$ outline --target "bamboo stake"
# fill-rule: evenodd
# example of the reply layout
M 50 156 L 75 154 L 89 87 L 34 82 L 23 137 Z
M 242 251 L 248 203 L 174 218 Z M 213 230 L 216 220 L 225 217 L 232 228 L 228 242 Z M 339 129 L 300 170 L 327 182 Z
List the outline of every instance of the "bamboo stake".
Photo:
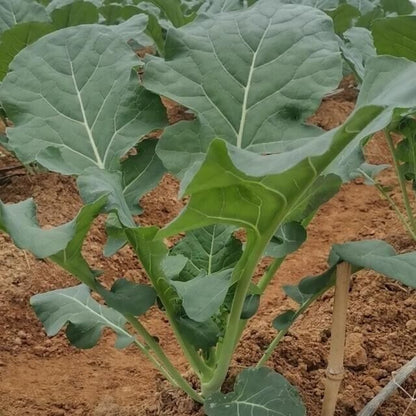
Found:
M 333 317 L 331 333 L 331 340 L 330 351 L 328 359 L 328 365 L 326 373 L 326 383 L 321 416 L 334 416 L 337 398 L 341 383 L 344 376 L 344 369 L 343 365 L 345 345 L 346 321 L 348 295 L 350 283 L 351 267 L 349 263 L 343 262 L 337 266 L 335 292 L 333 312 Z

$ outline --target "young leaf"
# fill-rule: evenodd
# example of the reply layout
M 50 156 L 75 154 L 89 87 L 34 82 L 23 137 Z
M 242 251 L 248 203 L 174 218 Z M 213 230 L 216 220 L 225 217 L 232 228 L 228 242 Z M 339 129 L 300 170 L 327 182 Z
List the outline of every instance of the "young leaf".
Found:
M 78 348 L 91 348 L 96 345 L 99 340 L 103 329 L 107 327 L 113 330 L 117 334 L 116 348 L 125 348 L 135 340 L 124 328 L 126 321 L 124 317 L 116 311 L 111 309 L 96 302 L 90 295 L 90 291 L 88 287 L 84 285 L 80 286 L 57 290 L 33 296 L 30 301 L 38 318 L 42 321 L 42 322 L 49 337 L 57 334 L 61 328 L 67 325 L 66 334 L 70 342 Z
M 388 55 L 404 57 L 413 61 L 416 61 L 416 16 L 400 16 L 376 20 L 372 26 L 372 33 L 377 51 L 378 54 L 383 55 Z
M 129 281 L 125 279 L 117 279 L 109 291 L 101 289 L 99 292 L 106 302 L 107 305 L 112 308 L 125 315 L 130 314 L 136 316 L 144 314 L 156 301 L 156 291 L 151 287 L 146 285 L 138 284 Z
M 299 223 L 295 222 L 290 222 L 281 226 L 269 242 L 264 255 L 276 258 L 282 258 L 298 249 L 306 239 L 306 231 L 304 227 Z
M 204 322 L 197 322 L 185 317 L 180 317 L 175 319 L 176 324 L 177 324 L 180 331 L 181 335 L 186 340 L 198 350 L 208 351 L 209 349 L 217 344 L 220 332 L 220 330 L 215 322 L 211 319 Z
M 296 312 L 293 310 L 287 310 L 273 320 L 273 327 L 279 331 L 284 330 L 291 326 L 294 321 L 296 317 Z
M 273 415 L 290 416 L 302 416 L 306 415 L 306 410 L 299 395 L 295 389 L 284 377 L 270 369 L 263 367 L 259 368 L 251 368 L 243 370 L 237 378 L 233 392 L 227 394 L 215 393 L 207 398 L 204 407 L 205 411 L 208 416 L 228 416 L 232 415 L 247 416 L 269 416 Z
M 19 23 L 28 22 L 50 22 L 47 14 L 45 8 L 34 0 L 0 0 L 0 34 L 4 31 Z
M 357 267 L 371 269 L 377 272 L 385 275 L 413 288 L 416 288 L 416 278 L 415 274 L 416 260 L 416 252 L 397 254 L 394 249 L 390 245 L 383 241 L 377 240 L 362 241 L 339 244 L 333 246 L 331 255 L 334 260 L 335 255 L 340 260 L 346 261 Z
M 155 57 L 150 59 L 145 68 L 144 85 L 151 90 L 164 95 L 186 106 L 198 114 L 198 122 L 180 124 L 182 131 L 178 134 L 179 126 L 170 135 L 170 127 L 165 133 L 158 147 L 158 154 L 175 173 L 183 170 L 189 162 L 199 158 L 196 152 L 203 155 L 213 137 L 219 137 L 238 147 L 257 152 L 280 152 L 297 147 L 307 142 L 306 137 L 319 135 L 319 129 L 304 124 L 304 120 L 316 110 L 323 96 L 337 86 L 341 76 L 341 63 L 337 41 L 333 33 L 331 19 L 319 10 L 300 5 L 283 5 L 273 0 L 266 0 L 257 3 L 250 9 L 216 15 L 197 21 L 182 28 L 169 30 L 166 45 L 166 61 Z M 190 142 L 185 138 L 193 134 L 199 130 L 198 137 Z M 186 126 L 193 131 L 185 134 Z M 308 27 L 307 34 L 300 29 Z M 282 75 L 275 77 L 276 72 Z
M 210 274 L 233 268 L 241 256 L 242 252 L 242 243 L 232 235 L 234 227 L 218 224 L 213 225 L 187 233 L 185 237 L 171 250 L 171 255 L 182 255 L 189 260 L 179 275 L 177 280 L 189 280 L 203 272 L 203 274 Z
M 256 294 L 248 294 L 245 300 L 240 318 L 245 320 L 249 319 L 255 315 L 256 314 L 260 304 L 260 295 Z
M 229 269 L 207 275 L 198 276 L 186 282 L 176 281 L 171 281 L 171 284 L 174 286 L 183 302 L 183 307 L 188 317 L 197 322 L 205 322 L 215 314 L 223 303 L 229 288 L 231 279 L 232 269 Z
M 136 55 L 111 28 L 98 25 L 84 25 L 61 30 L 44 37 L 18 54 L 11 65 L 11 71 L 2 83 L 0 90 L 0 100 L 15 126 L 8 130 L 10 144 L 20 159 L 25 163 L 36 160 L 48 169 L 67 174 L 79 174 L 89 167 L 112 170 L 118 168 L 120 158 L 148 132 L 166 124 L 165 111 L 158 97 L 146 91 L 140 86 L 132 68 L 139 63 Z

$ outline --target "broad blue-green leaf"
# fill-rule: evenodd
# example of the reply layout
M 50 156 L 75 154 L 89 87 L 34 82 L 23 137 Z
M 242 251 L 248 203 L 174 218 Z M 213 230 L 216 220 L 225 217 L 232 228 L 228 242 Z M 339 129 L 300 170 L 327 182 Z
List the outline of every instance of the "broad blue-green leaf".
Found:
M 343 56 L 352 68 L 360 81 L 364 78 L 365 70 L 365 66 L 368 59 L 376 55 L 376 53 L 371 32 L 367 29 L 358 27 L 354 27 L 347 30 L 343 33 L 343 39 L 340 40 L 340 46 Z
M 394 249 L 390 245 L 383 241 L 377 240 L 368 240 L 334 245 L 332 249 L 332 256 L 336 256 L 341 260 L 347 261 L 357 267 L 371 269 L 385 275 L 413 288 L 416 288 L 416 252 L 397 254 Z
M 305 228 L 299 223 L 295 222 L 290 222 L 281 226 L 272 238 L 270 242 L 265 251 L 265 255 L 276 258 L 282 258 L 298 249 L 306 239 L 307 236 Z
M 97 344 L 104 328 L 107 327 L 113 330 L 117 334 L 116 348 L 125 348 L 135 340 L 124 328 L 126 321 L 124 317 L 116 311 L 100 304 L 91 297 L 89 288 L 84 285 L 80 286 L 57 290 L 33 296 L 30 302 L 36 314 L 43 324 L 48 336 L 56 335 L 60 329 L 67 325 L 66 334 L 71 343 L 79 348 L 91 348 Z
M 19 52 L 27 46 L 43 36 L 55 30 L 54 26 L 48 23 L 32 22 L 27 23 L 22 23 L 14 25 L 13 27 L 3 32 L 0 36 L 0 48 L 1 52 L 0 57 L 0 81 L 7 74 L 10 64 L 18 52 Z
M 48 22 L 49 20 L 45 8 L 34 0 L 0 0 L 0 33 L 10 28 L 19 23 L 28 22 Z
M 228 416 L 232 415 L 247 416 L 270 416 L 274 415 L 285 416 L 302 416 L 306 415 L 306 410 L 299 395 L 294 387 L 281 375 L 268 368 L 263 367 L 261 368 L 251 368 L 243 370 L 237 378 L 233 392 L 227 394 L 215 393 L 207 398 L 204 407 L 205 412 L 209 416 Z
M 400 16 L 398 17 L 394 17 L 376 20 L 372 26 L 372 34 L 374 39 L 374 43 L 378 54 L 383 55 L 401 56 L 416 62 L 416 16 Z
M 92 2 L 79 0 L 80 1 L 74 1 L 59 8 L 55 8 L 50 14 L 54 26 L 58 29 L 85 24 L 90 24 L 97 23 L 99 19 L 99 15 L 97 7 Z
M 198 11 L 198 14 L 202 13 L 206 13 L 215 14 L 226 12 L 240 10 L 247 7 L 247 2 L 244 0 L 209 0 L 204 2 Z
M 241 256 L 242 252 L 242 243 L 232 235 L 235 228 L 220 224 L 216 224 L 211 226 L 188 232 L 184 238 L 171 250 L 171 254 L 176 256 L 181 255 L 189 260 L 179 275 L 179 280 L 189 280 L 203 272 L 205 274 L 210 274 L 233 268 Z
M 273 0 L 264 0 L 257 3 L 249 9 L 210 16 L 179 29 L 173 29 L 168 32 L 165 51 L 166 61 L 155 57 L 150 59 L 145 68 L 144 85 L 151 90 L 164 95 L 184 105 L 197 113 L 198 121 L 177 127 L 166 129 L 158 148 L 159 157 L 176 173 L 184 169 L 190 161 L 201 160 L 211 140 L 217 136 L 238 147 L 260 153 L 279 152 L 298 147 L 308 142 L 308 137 L 320 134 L 319 129 L 304 124 L 305 119 L 315 111 L 324 95 L 336 87 L 341 77 L 341 63 L 337 41 L 333 33 L 331 19 L 319 10 L 301 5 L 283 5 Z M 191 135 L 195 136 L 191 143 L 187 138 Z M 187 126 L 193 132 L 186 133 Z
M 66 174 L 79 174 L 90 166 L 105 169 L 118 169 L 119 159 L 147 133 L 165 124 L 165 111 L 159 98 L 140 87 L 137 76 L 131 69 L 139 63 L 136 55 L 110 28 L 98 25 L 83 25 L 78 27 L 68 28 L 49 34 L 20 52 L 11 65 L 11 71 L 4 80 L 0 88 L 0 100 L 15 126 L 8 130 L 10 145 L 23 162 L 37 161 L 49 169 Z
M 99 292 L 106 302 L 110 307 L 125 315 L 129 314 L 137 316 L 144 314 L 156 301 L 156 293 L 154 289 L 147 285 L 138 284 L 124 279 L 117 279 L 109 291 L 101 290 Z
M 200 322 L 206 321 L 215 314 L 223 303 L 230 285 L 230 280 L 233 269 L 229 269 L 206 275 L 201 275 L 196 277 L 191 280 L 185 282 L 177 281 L 171 281 L 171 284 L 174 286 L 183 302 L 183 307 L 188 317 L 195 321 Z
M 68 223 L 51 229 L 41 229 L 36 219 L 36 209 L 35 205 L 31 199 L 15 204 L 2 204 L 0 201 L 0 225 L 11 237 L 16 246 L 29 251 L 39 258 L 44 258 L 49 257 L 63 268 L 76 276 L 83 282 L 91 286 L 95 286 L 95 274 L 88 266 L 81 253 L 83 242 L 94 218 L 100 213 L 106 203 L 105 197 L 103 198 L 83 207 L 75 219 Z

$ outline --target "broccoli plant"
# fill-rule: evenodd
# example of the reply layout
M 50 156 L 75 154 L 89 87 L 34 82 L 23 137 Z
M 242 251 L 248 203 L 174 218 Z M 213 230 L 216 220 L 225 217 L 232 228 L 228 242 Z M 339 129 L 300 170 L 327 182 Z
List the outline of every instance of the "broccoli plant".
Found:
M 69 341 L 80 348 L 94 347 L 106 326 L 117 334 L 116 348 L 135 344 L 164 376 L 202 405 L 209 416 L 236 415 L 305 415 L 305 408 L 297 392 L 282 376 L 263 366 L 279 340 L 273 342 L 255 367 L 241 371 L 232 393 L 220 393 L 235 350 L 248 320 L 256 313 L 261 297 L 286 255 L 299 247 L 306 237 L 305 228 L 321 204 L 328 200 L 362 163 L 361 143 L 370 135 L 384 128 L 416 105 L 416 64 L 403 58 L 382 56 L 369 59 L 357 107 L 344 124 L 326 133 L 304 121 L 318 108 L 323 96 L 337 87 L 341 77 L 341 57 L 331 18 L 317 8 L 260 0 L 249 8 L 202 15 L 187 26 L 168 29 L 164 57 L 147 57 L 142 82 L 132 69 L 139 64 L 137 57 L 111 28 L 97 25 L 63 29 L 44 37 L 18 54 L 0 88 L 0 101 L 15 125 L 8 129 L 9 144 L 23 161 L 34 160 L 51 170 L 75 176 L 84 205 L 75 220 L 53 229 L 41 229 L 36 220 L 36 207 L 32 200 L 0 205 L 0 229 L 10 234 L 15 244 L 41 258 L 49 258 L 79 279 L 82 285 L 33 296 L 31 304 L 50 337 L 64 327 Z M 196 119 L 167 127 L 155 150 L 167 169 L 181 179 L 181 194 L 190 197 L 183 211 L 165 228 L 137 226 L 138 198 L 160 174 L 141 175 L 141 154 L 157 161 L 154 145 L 124 157 L 148 132 L 165 124 L 158 96 L 163 95 L 191 109 Z M 100 281 L 100 273 L 91 269 L 82 254 L 82 243 L 95 217 L 108 214 L 119 245 L 129 242 L 149 277 L 147 286 L 120 278 L 109 288 Z M 300 305 L 300 311 L 290 311 L 275 321 L 275 327 L 284 331 L 311 302 L 334 284 L 333 269 L 342 259 L 364 268 L 379 262 L 378 251 L 372 257 L 362 255 L 364 245 L 337 249 L 329 273 L 304 280 L 299 286 L 285 289 Z M 156 304 L 164 311 L 187 361 L 201 383 L 197 390 L 175 368 L 151 331 L 142 324 L 141 316 Z M 415 287 L 407 272 L 413 268 L 414 254 L 404 260 L 390 251 L 379 271 Z M 274 257 L 272 265 L 258 281 L 252 278 L 264 255 Z M 170 250 L 165 243 L 167 237 L 183 236 Z M 237 230 L 244 230 L 244 243 L 234 235 Z M 103 304 L 91 297 L 92 291 L 101 296 Z M 389 251 L 383 245 L 381 255 Z

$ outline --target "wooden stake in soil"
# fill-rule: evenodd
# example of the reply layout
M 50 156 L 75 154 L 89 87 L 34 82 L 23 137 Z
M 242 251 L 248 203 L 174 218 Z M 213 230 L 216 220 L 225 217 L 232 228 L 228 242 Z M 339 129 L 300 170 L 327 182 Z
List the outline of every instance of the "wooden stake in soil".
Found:
M 331 333 L 331 342 L 326 375 L 326 380 L 325 391 L 321 416 L 333 416 L 334 414 L 339 390 L 344 374 L 344 369 L 343 365 L 345 345 L 346 320 L 347 310 L 348 295 L 350 283 L 351 267 L 349 263 L 343 262 L 337 266 L 335 292 L 333 312 L 333 317 Z

